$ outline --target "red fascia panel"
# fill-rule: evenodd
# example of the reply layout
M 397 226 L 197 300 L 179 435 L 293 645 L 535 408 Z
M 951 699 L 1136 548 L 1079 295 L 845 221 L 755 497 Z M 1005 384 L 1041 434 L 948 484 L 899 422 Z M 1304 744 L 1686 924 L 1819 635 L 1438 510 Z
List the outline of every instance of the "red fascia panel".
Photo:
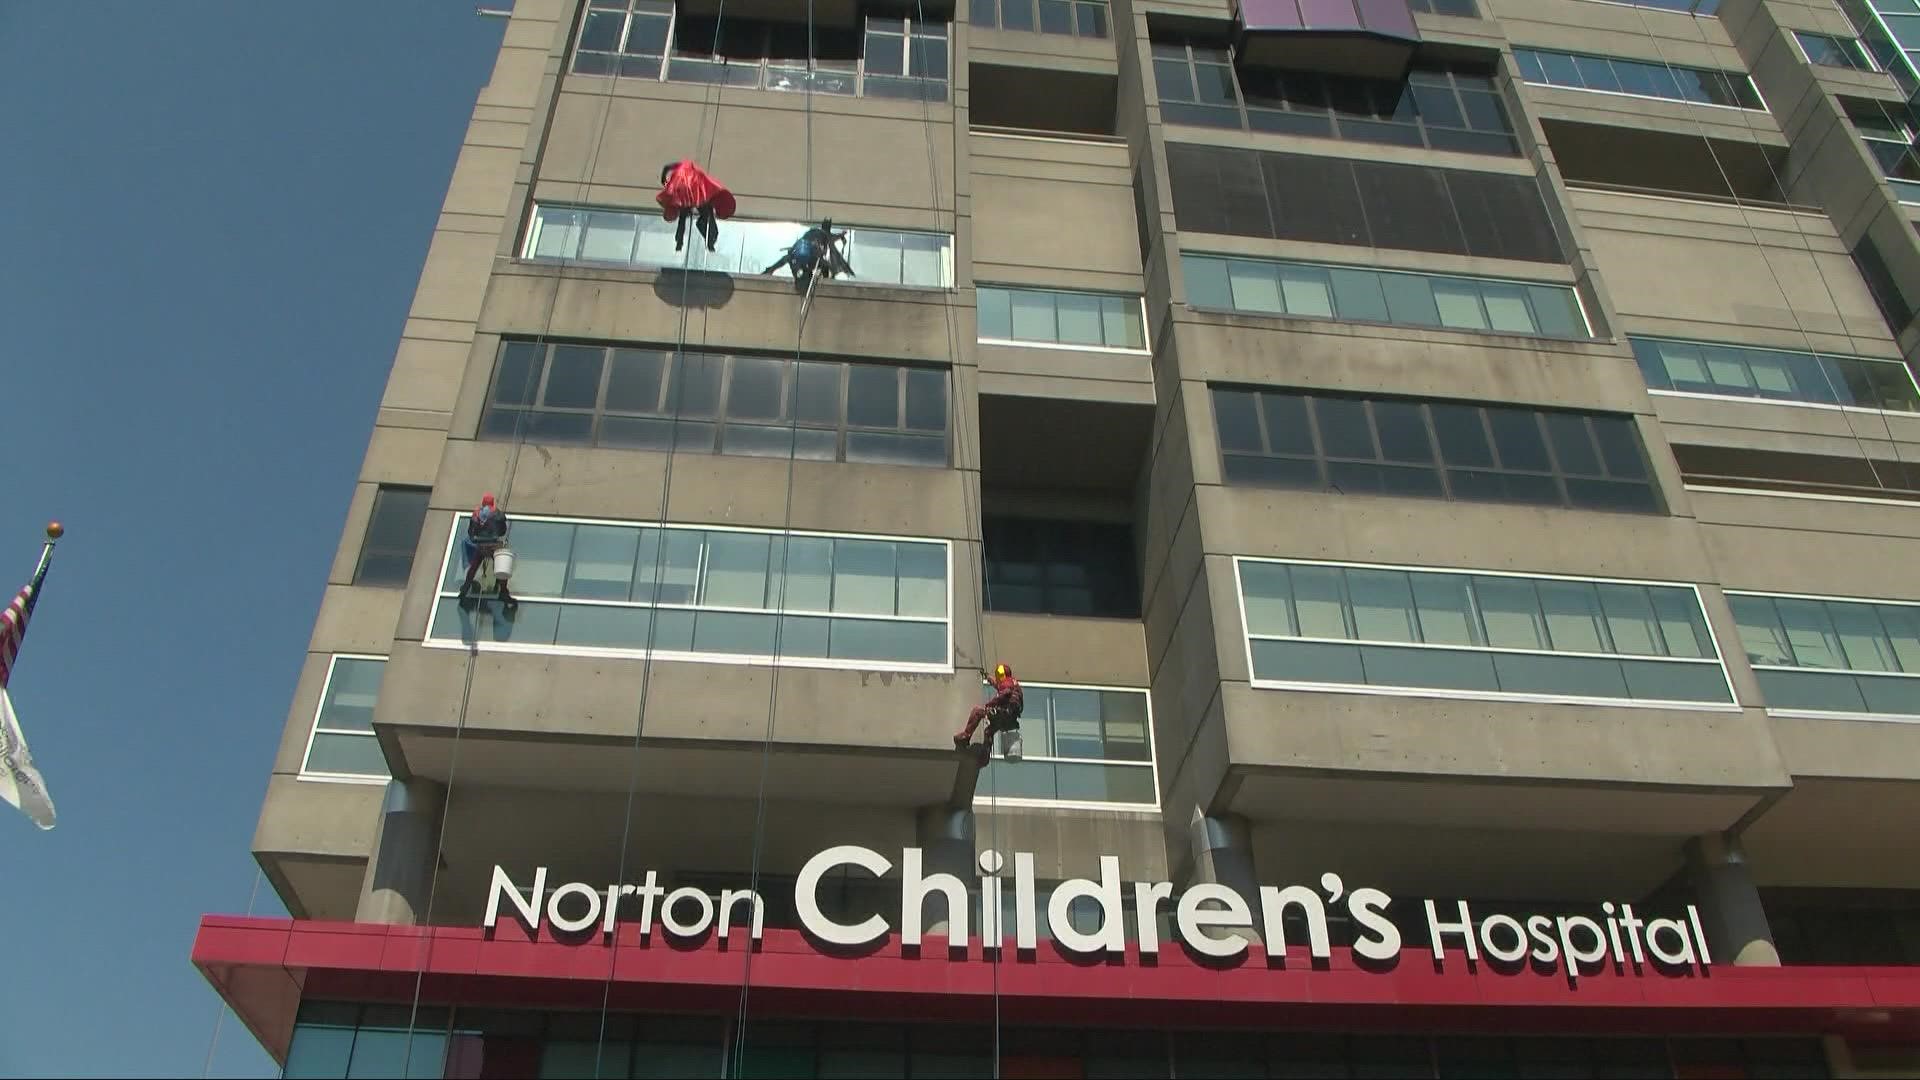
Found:
M 750 961 L 752 1009 L 778 1016 L 985 1022 L 996 1013 L 1020 1023 L 1155 1027 L 1337 1027 L 1356 1030 L 1630 1034 L 1840 1034 L 1875 1040 L 1920 1037 L 1920 969 L 1893 967 L 1717 967 L 1683 974 L 1608 968 L 1570 982 L 1562 973 L 1501 970 L 1451 952 L 1442 964 L 1412 941 L 1390 970 L 1364 970 L 1343 954 L 1317 968 L 1302 961 L 1278 967 L 1256 954 L 1229 966 L 1203 961 L 1174 946 L 1156 958 L 1085 959 L 1046 943 L 1034 953 L 989 963 L 976 943 L 965 958 L 950 956 L 941 939 L 912 954 L 893 937 L 857 956 L 825 952 L 796 931 L 769 929 Z M 515 922 L 490 933 L 471 927 L 417 927 L 205 916 L 194 945 L 192 959 L 270 1053 L 283 1057 L 301 997 L 459 1005 L 598 1009 L 606 999 L 615 1010 L 733 1011 L 750 970 L 744 938 L 678 943 L 657 934 L 645 945 L 626 924 L 615 948 L 596 935 L 581 943 L 535 937 Z

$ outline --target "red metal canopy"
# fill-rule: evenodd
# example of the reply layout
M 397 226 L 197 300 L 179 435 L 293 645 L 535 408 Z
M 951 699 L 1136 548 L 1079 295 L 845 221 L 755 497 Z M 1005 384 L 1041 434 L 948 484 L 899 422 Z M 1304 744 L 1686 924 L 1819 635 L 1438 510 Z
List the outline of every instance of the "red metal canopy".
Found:
M 1339 954 L 1328 966 L 1272 966 L 1258 955 L 1229 966 L 1203 964 L 1176 948 L 1155 959 L 1087 960 L 1042 943 L 1037 953 L 989 963 L 977 946 L 963 959 L 934 944 L 916 954 L 904 951 L 895 935 L 860 956 L 830 954 L 796 931 L 769 929 L 751 959 L 752 1009 L 766 1016 L 981 1021 L 991 1017 L 996 984 L 1004 1016 L 1024 1025 L 1288 1028 L 1549 1034 L 1840 1034 L 1868 1040 L 1920 1039 L 1920 967 L 1713 967 L 1706 975 L 1608 969 L 1578 979 L 1473 964 L 1454 952 L 1442 964 L 1412 940 L 1391 970 L 1365 970 Z M 733 1011 L 748 961 L 743 939 L 680 944 L 657 936 L 643 945 L 626 925 L 616 947 L 596 935 L 581 943 L 534 937 L 516 923 L 492 933 L 469 927 L 413 927 L 210 915 L 203 918 L 191 959 L 275 1059 L 283 1061 L 301 998 L 411 1002 L 418 986 L 422 1003 L 548 1009 L 599 1009 L 610 982 L 609 1007 L 619 1011 Z

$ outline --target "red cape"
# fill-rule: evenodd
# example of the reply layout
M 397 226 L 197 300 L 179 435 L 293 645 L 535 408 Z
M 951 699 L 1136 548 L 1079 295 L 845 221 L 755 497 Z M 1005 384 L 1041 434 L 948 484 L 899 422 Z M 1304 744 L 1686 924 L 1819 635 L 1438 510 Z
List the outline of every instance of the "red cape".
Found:
M 656 196 L 656 200 L 663 210 L 663 216 L 668 220 L 675 220 L 680 213 L 711 202 L 716 217 L 724 219 L 732 216 L 736 207 L 734 196 L 721 184 L 692 161 L 684 160 L 675 165 L 664 188 Z

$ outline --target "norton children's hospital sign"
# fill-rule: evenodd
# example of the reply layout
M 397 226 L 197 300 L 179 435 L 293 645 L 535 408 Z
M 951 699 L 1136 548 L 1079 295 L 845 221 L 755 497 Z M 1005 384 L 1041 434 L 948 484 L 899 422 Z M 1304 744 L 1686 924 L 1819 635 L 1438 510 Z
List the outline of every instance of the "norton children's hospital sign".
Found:
M 1141 955 L 1157 956 L 1161 947 L 1159 913 L 1169 907 L 1180 944 L 1205 958 L 1232 959 L 1255 947 L 1234 930 L 1257 930 L 1267 958 L 1285 961 L 1300 944 L 1314 960 L 1331 957 L 1327 912 L 1344 910 L 1357 933 L 1350 952 L 1379 966 L 1397 959 L 1405 945 L 1400 929 L 1386 914 L 1394 900 L 1380 889 L 1348 889 L 1337 874 L 1322 874 L 1318 885 L 1260 886 L 1254 898 L 1222 884 L 1195 884 L 1174 899 L 1171 882 L 1121 882 L 1118 857 L 1100 857 L 1100 880 L 1070 879 L 1054 887 L 1041 912 L 1031 853 L 1013 854 L 1012 938 L 1017 951 L 1035 950 L 1042 916 L 1058 946 L 1075 953 L 1125 956 L 1130 937 Z M 1681 973 L 1713 963 L 1697 909 L 1688 904 L 1685 919 L 1638 917 L 1630 904 L 1602 903 L 1596 915 L 1475 915 L 1464 900 L 1445 906 L 1424 900 L 1428 945 L 1435 961 L 1454 950 L 1470 959 L 1559 969 L 1571 983 L 1605 965 Z M 699 887 L 666 890 L 651 869 L 640 884 L 549 884 L 547 868 L 539 867 L 526 887 L 495 865 L 482 926 L 492 930 L 505 910 L 536 934 L 543 924 L 583 942 L 597 935 L 611 942 L 621 921 L 636 922 L 643 945 L 658 924 L 665 933 L 683 941 L 712 932 L 724 942 L 745 913 L 753 942 L 763 938 L 764 902 L 752 889 L 722 890 L 718 899 Z M 903 946 L 918 947 L 931 920 L 949 923 L 944 936 L 955 954 L 972 951 L 968 884 L 950 873 L 925 873 L 921 848 L 901 851 L 902 901 L 896 924 L 877 914 L 851 924 L 828 916 L 820 907 L 818 891 L 822 879 L 850 867 L 881 878 L 896 865 L 876 850 L 841 844 L 809 858 L 794 882 L 793 906 L 806 933 L 829 946 L 871 946 L 898 928 Z M 981 917 L 977 940 L 987 954 L 1004 948 L 1008 928 L 1001 925 L 1003 859 L 997 851 L 980 854 Z M 1083 898 L 1098 904 L 1098 928 L 1081 931 L 1069 918 L 1073 904 Z M 1305 943 L 1288 941 L 1289 914 L 1305 929 Z M 945 920 L 926 919 L 932 903 Z

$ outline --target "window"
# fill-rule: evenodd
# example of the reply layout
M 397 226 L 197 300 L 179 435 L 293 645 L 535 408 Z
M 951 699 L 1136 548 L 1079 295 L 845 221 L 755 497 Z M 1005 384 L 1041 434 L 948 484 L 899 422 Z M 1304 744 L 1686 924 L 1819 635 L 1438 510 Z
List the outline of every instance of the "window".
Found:
M 1140 297 L 1094 293 L 981 285 L 977 289 L 977 328 L 979 341 L 998 343 L 1039 343 L 1081 348 L 1145 351 L 1143 302 Z
M 1632 417 L 1417 399 L 1367 398 L 1277 390 L 1239 389 L 1215 386 L 1212 393 L 1226 482 L 1340 492 L 1523 503 L 1600 510 L 1659 512 L 1660 505 Z
M 685 252 L 673 251 L 674 225 L 655 213 L 536 204 L 522 257 L 537 262 L 592 262 L 639 269 L 668 267 L 757 276 L 778 260 L 809 226 L 803 223 L 730 220 L 721 231 L 717 249 L 709 253 L 701 243 L 689 243 Z M 855 273 L 852 278 L 837 278 L 835 284 L 952 287 L 952 235 L 835 226 L 848 235 L 842 247 Z
M 616 75 L 626 77 L 659 78 L 662 59 L 667 51 L 674 8 L 673 0 L 591 0 L 583 22 L 573 60 L 572 72 L 584 75 Z
M 1852 715 L 1920 722 L 1920 603 L 1855 601 L 1728 591 L 1727 595 L 1744 647 L 1770 711 Z
M 1170 143 L 1166 148 L 1177 228 L 1183 231 L 1469 255 L 1529 261 L 1563 262 L 1562 247 L 1536 177 L 1370 161 Z
M 651 450 L 939 467 L 948 464 L 948 377 L 945 370 L 898 365 L 695 352 L 592 344 L 544 343 L 509 339 L 500 344 L 491 391 L 478 433 L 482 439 L 525 439 Z
M 1146 809 L 1158 807 L 1148 692 L 1143 690 L 1023 683 L 1024 709 L 1021 724 L 1023 759 L 1014 763 L 999 759 L 983 776 L 975 800 L 986 805 L 1032 801 L 1117 804 Z
M 862 25 L 837 26 L 747 18 L 720 13 L 712 17 L 677 13 L 671 0 L 591 0 L 583 21 L 572 68 L 573 73 L 726 85 L 736 87 L 946 101 L 948 74 L 946 23 L 867 17 Z
M 455 598 L 464 573 L 456 542 L 461 519 L 454 519 L 428 645 L 540 651 L 585 651 L 596 654 L 720 662 L 767 662 L 777 656 L 781 665 L 950 672 L 949 544 L 945 541 L 683 526 L 666 527 L 515 515 L 511 546 L 518 558 L 513 583 L 520 609 L 511 619 L 488 608 L 462 609 Z
M 1722 447 L 1674 443 L 1672 448 L 1684 482 L 1690 487 L 1748 490 L 1776 495 L 1841 497 L 1912 502 L 1920 499 L 1920 463 L 1882 457 L 1781 452 L 1738 447 Z
M 1569 286 L 1496 279 L 1478 279 L 1333 265 L 1181 253 L 1189 303 L 1195 307 L 1247 313 L 1429 327 L 1585 340 L 1592 336 L 1575 291 Z
M 1000 612 L 1138 619 L 1140 611 L 1131 529 L 1123 524 L 988 516 L 984 522 L 986 590 L 984 602 L 987 610 Z
M 1876 67 L 1858 40 L 1799 30 L 1794 30 L 1793 35 L 1809 61 L 1814 64 L 1870 72 L 1877 71 Z
M 1662 63 L 1529 48 L 1515 48 L 1514 55 L 1526 82 L 1580 90 L 1599 91 L 1726 107 L 1765 111 L 1765 105 L 1750 77 L 1743 73 L 1694 68 Z
M 1103 39 L 1109 36 L 1109 15 L 1106 0 L 971 0 L 971 22 L 973 26 Z
M 373 506 L 353 579 L 355 585 L 404 587 L 408 580 L 431 490 L 423 488 L 380 485 L 376 491 Z
M 1409 0 L 1409 8 L 1418 13 L 1464 17 L 1477 17 L 1478 13 L 1473 0 Z
M 868 16 L 865 21 L 865 35 L 862 92 L 867 96 L 944 102 L 947 98 L 948 64 L 948 31 L 946 22 Z
M 1920 152 L 1915 149 L 1915 137 L 1920 128 L 1910 109 L 1875 101 L 1849 100 L 1845 102 L 1848 117 L 1863 143 L 1901 202 L 1920 204 Z
M 1231 128 L 1487 154 L 1518 155 L 1519 149 L 1492 74 L 1480 69 L 1418 68 L 1399 81 L 1246 66 L 1235 69 L 1228 49 L 1203 43 L 1161 40 L 1152 45 L 1162 115 L 1168 123 Z
M 1797 403 L 1844 406 L 1910 412 L 1920 411 L 1920 389 L 1903 361 L 1857 357 L 1817 355 L 1797 350 L 1771 349 L 1637 337 L 1629 338 L 1649 387 L 1655 391 L 1697 393 Z
M 1637 7 L 1692 14 L 1704 17 L 1716 14 L 1720 0 L 1600 0 L 1605 2 Z
M 1666 705 L 1731 705 L 1733 697 L 1695 590 L 1685 585 L 1235 558 L 1254 686 L 1280 689 L 1397 690 L 1437 696 L 1509 697 L 1582 703 L 1644 702 Z
M 372 722 L 386 659 L 382 657 L 337 655 L 331 658 L 301 770 L 302 777 L 385 781 L 389 774 L 384 754 L 374 734 Z
M 1888 327 L 1896 339 L 1914 316 L 1914 310 L 1869 234 L 1863 234 L 1852 253 L 1852 257 Z

